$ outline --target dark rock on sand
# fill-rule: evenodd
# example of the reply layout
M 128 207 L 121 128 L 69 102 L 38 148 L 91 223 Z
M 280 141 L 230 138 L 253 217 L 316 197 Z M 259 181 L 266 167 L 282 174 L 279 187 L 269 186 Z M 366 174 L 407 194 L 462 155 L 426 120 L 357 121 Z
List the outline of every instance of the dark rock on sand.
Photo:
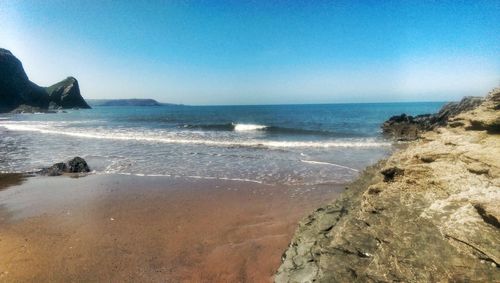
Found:
M 91 108 L 81 96 L 78 83 L 75 78 L 70 77 L 56 84 L 49 87 L 41 87 L 30 81 L 19 59 L 14 56 L 10 51 L 0 48 L 0 112 L 28 113 L 41 112 L 46 112 L 50 109 Z
M 47 168 L 42 169 L 39 173 L 43 175 L 52 176 L 57 176 L 62 175 L 65 173 L 85 173 L 90 172 L 90 168 L 84 159 L 80 157 L 75 157 L 64 164 L 64 162 L 57 163 Z
M 67 173 L 67 166 L 65 163 L 61 162 L 55 164 L 50 167 L 42 169 L 42 170 L 40 173 L 43 175 L 54 176 L 58 176 L 64 174 L 66 171 Z
M 481 97 L 465 97 L 459 102 L 450 102 L 443 106 L 438 113 L 413 116 L 403 114 L 391 117 L 390 119 L 383 123 L 382 127 L 383 133 L 396 139 L 402 141 L 409 141 L 418 139 L 420 133 L 430 130 L 440 126 L 444 126 L 448 124 L 450 118 L 452 118 L 462 113 L 472 110 L 481 104 L 485 99 Z M 450 126 L 455 127 L 462 126 L 459 122 L 450 123 Z
M 88 165 L 84 159 L 79 157 L 75 157 L 68 162 L 68 172 L 73 173 L 90 172 Z

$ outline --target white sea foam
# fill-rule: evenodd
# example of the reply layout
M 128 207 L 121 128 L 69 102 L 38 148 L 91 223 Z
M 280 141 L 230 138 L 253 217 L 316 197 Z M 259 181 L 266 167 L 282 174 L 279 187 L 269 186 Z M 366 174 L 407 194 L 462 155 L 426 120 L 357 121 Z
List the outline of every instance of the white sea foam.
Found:
M 137 173 L 115 172 L 104 172 L 99 175 L 106 174 L 110 174 L 125 175 L 129 176 L 148 177 L 162 177 L 183 178 L 195 179 L 214 180 L 234 181 L 245 182 L 249 182 L 254 183 L 263 184 L 264 182 L 256 180 L 240 178 L 219 177 L 205 176 L 190 175 L 184 176 L 180 175 L 162 174 L 149 174 Z
M 212 146 L 235 147 L 233 146 L 252 147 L 289 148 L 323 148 L 346 147 L 386 147 L 392 145 L 388 142 L 382 142 L 371 139 L 345 140 L 317 141 L 286 141 L 254 140 L 229 140 L 205 139 L 175 136 L 171 134 L 163 135 L 157 132 L 147 131 L 121 130 L 117 131 L 102 129 L 77 129 L 54 127 L 49 123 L 36 125 L 28 124 L 7 122 L 9 123 L 0 123 L 0 127 L 4 127 L 12 131 L 25 131 L 36 132 L 46 134 L 71 136 L 81 138 L 132 141 L 151 142 L 173 144 L 198 144 Z
M 333 166 L 350 170 L 357 172 L 359 172 L 359 170 L 349 167 L 333 163 L 317 161 L 307 160 L 301 160 L 301 162 L 312 164 L 325 165 Z
M 264 125 L 252 124 L 234 124 L 234 130 L 237 131 L 250 131 L 261 130 L 266 128 L 268 127 Z

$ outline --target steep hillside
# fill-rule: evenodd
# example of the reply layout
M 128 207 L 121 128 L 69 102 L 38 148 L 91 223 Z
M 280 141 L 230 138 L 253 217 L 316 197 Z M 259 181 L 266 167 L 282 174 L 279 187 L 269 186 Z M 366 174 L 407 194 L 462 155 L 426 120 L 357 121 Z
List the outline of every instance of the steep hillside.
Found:
M 81 95 L 78 82 L 75 78 L 69 77 L 62 81 L 49 87 L 41 87 L 30 81 L 25 72 L 21 62 L 10 51 L 0 48 L 0 113 L 13 111 L 18 112 L 24 112 L 45 111 L 51 109 L 84 108 L 90 108 Z

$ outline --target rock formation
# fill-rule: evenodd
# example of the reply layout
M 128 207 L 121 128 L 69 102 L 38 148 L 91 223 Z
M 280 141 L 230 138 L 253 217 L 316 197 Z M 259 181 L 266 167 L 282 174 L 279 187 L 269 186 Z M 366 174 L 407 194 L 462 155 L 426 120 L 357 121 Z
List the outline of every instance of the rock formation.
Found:
M 21 63 L 10 51 L 0 48 L 0 112 L 7 112 L 11 111 L 18 112 L 45 112 L 50 109 L 85 108 L 90 108 L 89 106 L 81 96 L 78 83 L 75 78 L 70 77 L 56 84 L 49 87 L 41 87 L 30 81 L 27 76 Z
M 433 130 L 425 132 L 419 129 L 419 139 L 393 154 L 389 159 L 369 168 L 334 202 L 318 209 L 300 223 L 289 247 L 283 255 L 282 263 L 275 276 L 275 282 L 500 282 L 500 158 L 499 114 L 500 104 L 500 90 L 498 89 L 488 95 L 482 103 L 471 110 L 452 112 L 438 124 L 431 126 Z
M 429 114 L 419 115 L 414 117 L 403 114 L 392 117 L 382 125 L 382 129 L 385 134 L 401 141 L 409 141 L 417 139 L 420 133 L 431 130 L 437 127 L 446 125 L 449 119 L 459 114 L 473 109 L 480 105 L 483 101 L 483 97 L 465 97 L 459 102 L 450 102 L 443 106 L 437 114 Z
M 43 169 L 38 173 L 42 175 L 53 176 L 57 176 L 61 175 L 65 173 L 86 173 L 90 172 L 90 168 L 84 159 L 80 157 L 74 157 L 74 158 L 65 163 L 61 162 L 55 164 L 50 167 Z

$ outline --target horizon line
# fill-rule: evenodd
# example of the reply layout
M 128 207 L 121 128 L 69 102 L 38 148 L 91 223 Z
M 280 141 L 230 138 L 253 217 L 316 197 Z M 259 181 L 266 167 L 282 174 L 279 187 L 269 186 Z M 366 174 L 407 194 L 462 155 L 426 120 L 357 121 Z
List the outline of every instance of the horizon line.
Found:
M 193 107 L 216 106 L 283 106 L 306 105 L 330 105 L 335 104 L 339 105 L 344 104 L 388 104 L 411 103 L 440 103 L 457 102 L 460 100 L 451 100 L 447 101 L 443 100 L 429 101 L 430 100 L 424 101 L 398 101 L 376 102 L 371 101 L 363 102 L 327 102 L 295 103 L 278 103 L 256 104 L 190 104 L 167 102 L 159 101 L 155 99 L 151 98 L 110 98 L 112 99 L 104 98 L 89 98 L 85 100 L 123 100 L 144 99 L 148 99 L 153 100 L 163 105 L 160 106 L 188 106 Z M 141 107 L 154 107 L 155 105 L 150 106 L 138 106 Z M 101 106 L 104 107 L 111 107 L 109 106 Z M 117 107 L 124 107 L 122 106 L 114 106 Z M 482 96 L 475 96 L 478 97 L 484 97 Z

